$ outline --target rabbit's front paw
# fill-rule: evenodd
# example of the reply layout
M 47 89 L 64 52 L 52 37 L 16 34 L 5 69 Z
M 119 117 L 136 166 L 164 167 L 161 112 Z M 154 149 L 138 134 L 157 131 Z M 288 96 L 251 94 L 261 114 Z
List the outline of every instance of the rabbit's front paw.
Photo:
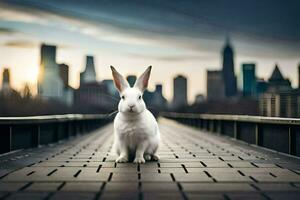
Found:
M 135 158 L 133 162 L 136 163 L 141 163 L 139 164 L 144 163 L 145 163 L 145 159 L 142 157 L 140 158 Z
M 147 161 L 151 161 L 151 155 L 150 154 L 146 154 L 145 156 L 144 154 L 144 159 Z
M 152 155 L 152 160 L 154 161 L 158 161 L 159 160 L 159 156 L 155 154 Z
M 128 160 L 127 156 L 121 156 L 117 158 L 115 162 L 118 163 L 124 163 L 128 162 Z

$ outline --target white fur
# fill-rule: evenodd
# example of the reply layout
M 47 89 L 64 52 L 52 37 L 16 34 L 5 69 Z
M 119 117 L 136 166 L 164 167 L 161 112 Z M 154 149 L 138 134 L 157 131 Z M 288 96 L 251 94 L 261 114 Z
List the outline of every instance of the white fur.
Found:
M 122 76 L 112 67 L 115 84 L 119 91 L 121 99 L 118 106 L 119 113 L 116 116 L 114 122 L 114 143 L 113 147 L 118 156 L 115 162 L 128 162 L 129 158 L 129 155 L 134 155 L 134 163 L 145 163 L 145 160 L 158 160 L 158 156 L 156 154 L 160 139 L 160 132 L 156 120 L 150 111 L 146 107 L 145 103 L 141 97 L 148 84 L 148 80 L 150 75 L 151 67 L 149 67 L 141 77 L 137 81 L 134 87 L 131 88 Z

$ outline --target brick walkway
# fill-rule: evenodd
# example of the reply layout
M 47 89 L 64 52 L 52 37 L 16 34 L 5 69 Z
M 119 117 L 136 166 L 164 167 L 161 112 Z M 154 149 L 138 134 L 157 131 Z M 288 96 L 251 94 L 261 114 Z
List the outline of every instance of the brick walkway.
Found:
M 151 162 L 141 165 L 131 164 L 114 164 L 115 157 L 111 154 L 112 140 L 112 125 L 107 126 L 95 132 L 70 141 L 51 146 L 17 152 L 0 157 L 0 199 L 168 199 L 278 199 L 300 199 L 300 163 L 298 159 L 284 156 L 234 141 L 230 139 L 209 134 L 177 124 L 165 119 L 160 119 L 160 126 L 162 137 L 162 143 L 159 153 L 161 160 L 157 162 Z

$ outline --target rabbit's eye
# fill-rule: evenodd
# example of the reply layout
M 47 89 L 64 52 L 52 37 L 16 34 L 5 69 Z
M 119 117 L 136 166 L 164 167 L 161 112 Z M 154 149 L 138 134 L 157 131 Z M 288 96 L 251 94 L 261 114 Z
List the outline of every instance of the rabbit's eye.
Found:
M 125 99 L 125 96 L 123 95 L 120 97 L 123 99 Z
M 138 99 L 140 100 L 141 99 L 141 95 L 139 95 Z

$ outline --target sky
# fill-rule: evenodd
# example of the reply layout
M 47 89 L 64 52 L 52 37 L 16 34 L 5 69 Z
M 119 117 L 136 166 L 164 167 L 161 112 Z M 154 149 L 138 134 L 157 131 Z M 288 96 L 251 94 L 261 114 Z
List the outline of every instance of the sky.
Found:
M 222 63 L 221 51 L 226 37 L 229 37 L 235 52 L 235 71 L 238 76 L 241 63 L 253 62 L 257 64 L 257 76 L 267 79 L 270 75 L 277 62 L 283 74 L 291 79 L 293 86 L 297 86 L 297 67 L 300 62 L 300 2 L 296 0 L 281 1 L 277 0 L 212 0 L 208 1 L 192 0 L 151 0 L 147 1 L 133 0 L 51 0 L 47 1 L 39 0 L 0 0 L 0 72 L 5 67 L 11 68 L 12 86 L 19 90 L 28 82 L 33 88 L 36 83 L 40 58 L 40 44 L 44 43 L 57 45 L 57 63 L 67 63 L 70 67 L 70 85 L 76 89 L 79 85 L 79 74 L 84 68 L 86 55 L 94 55 L 98 81 L 111 78 L 110 65 L 115 66 L 123 75 L 136 74 L 141 74 L 147 66 L 152 65 L 153 69 L 149 85 L 151 91 L 155 85 L 161 82 L 164 86 L 163 93 L 170 100 L 173 95 L 173 78 L 180 74 L 187 76 L 188 80 L 188 94 L 189 102 L 193 102 L 195 94 L 206 94 L 206 69 L 221 69 Z

